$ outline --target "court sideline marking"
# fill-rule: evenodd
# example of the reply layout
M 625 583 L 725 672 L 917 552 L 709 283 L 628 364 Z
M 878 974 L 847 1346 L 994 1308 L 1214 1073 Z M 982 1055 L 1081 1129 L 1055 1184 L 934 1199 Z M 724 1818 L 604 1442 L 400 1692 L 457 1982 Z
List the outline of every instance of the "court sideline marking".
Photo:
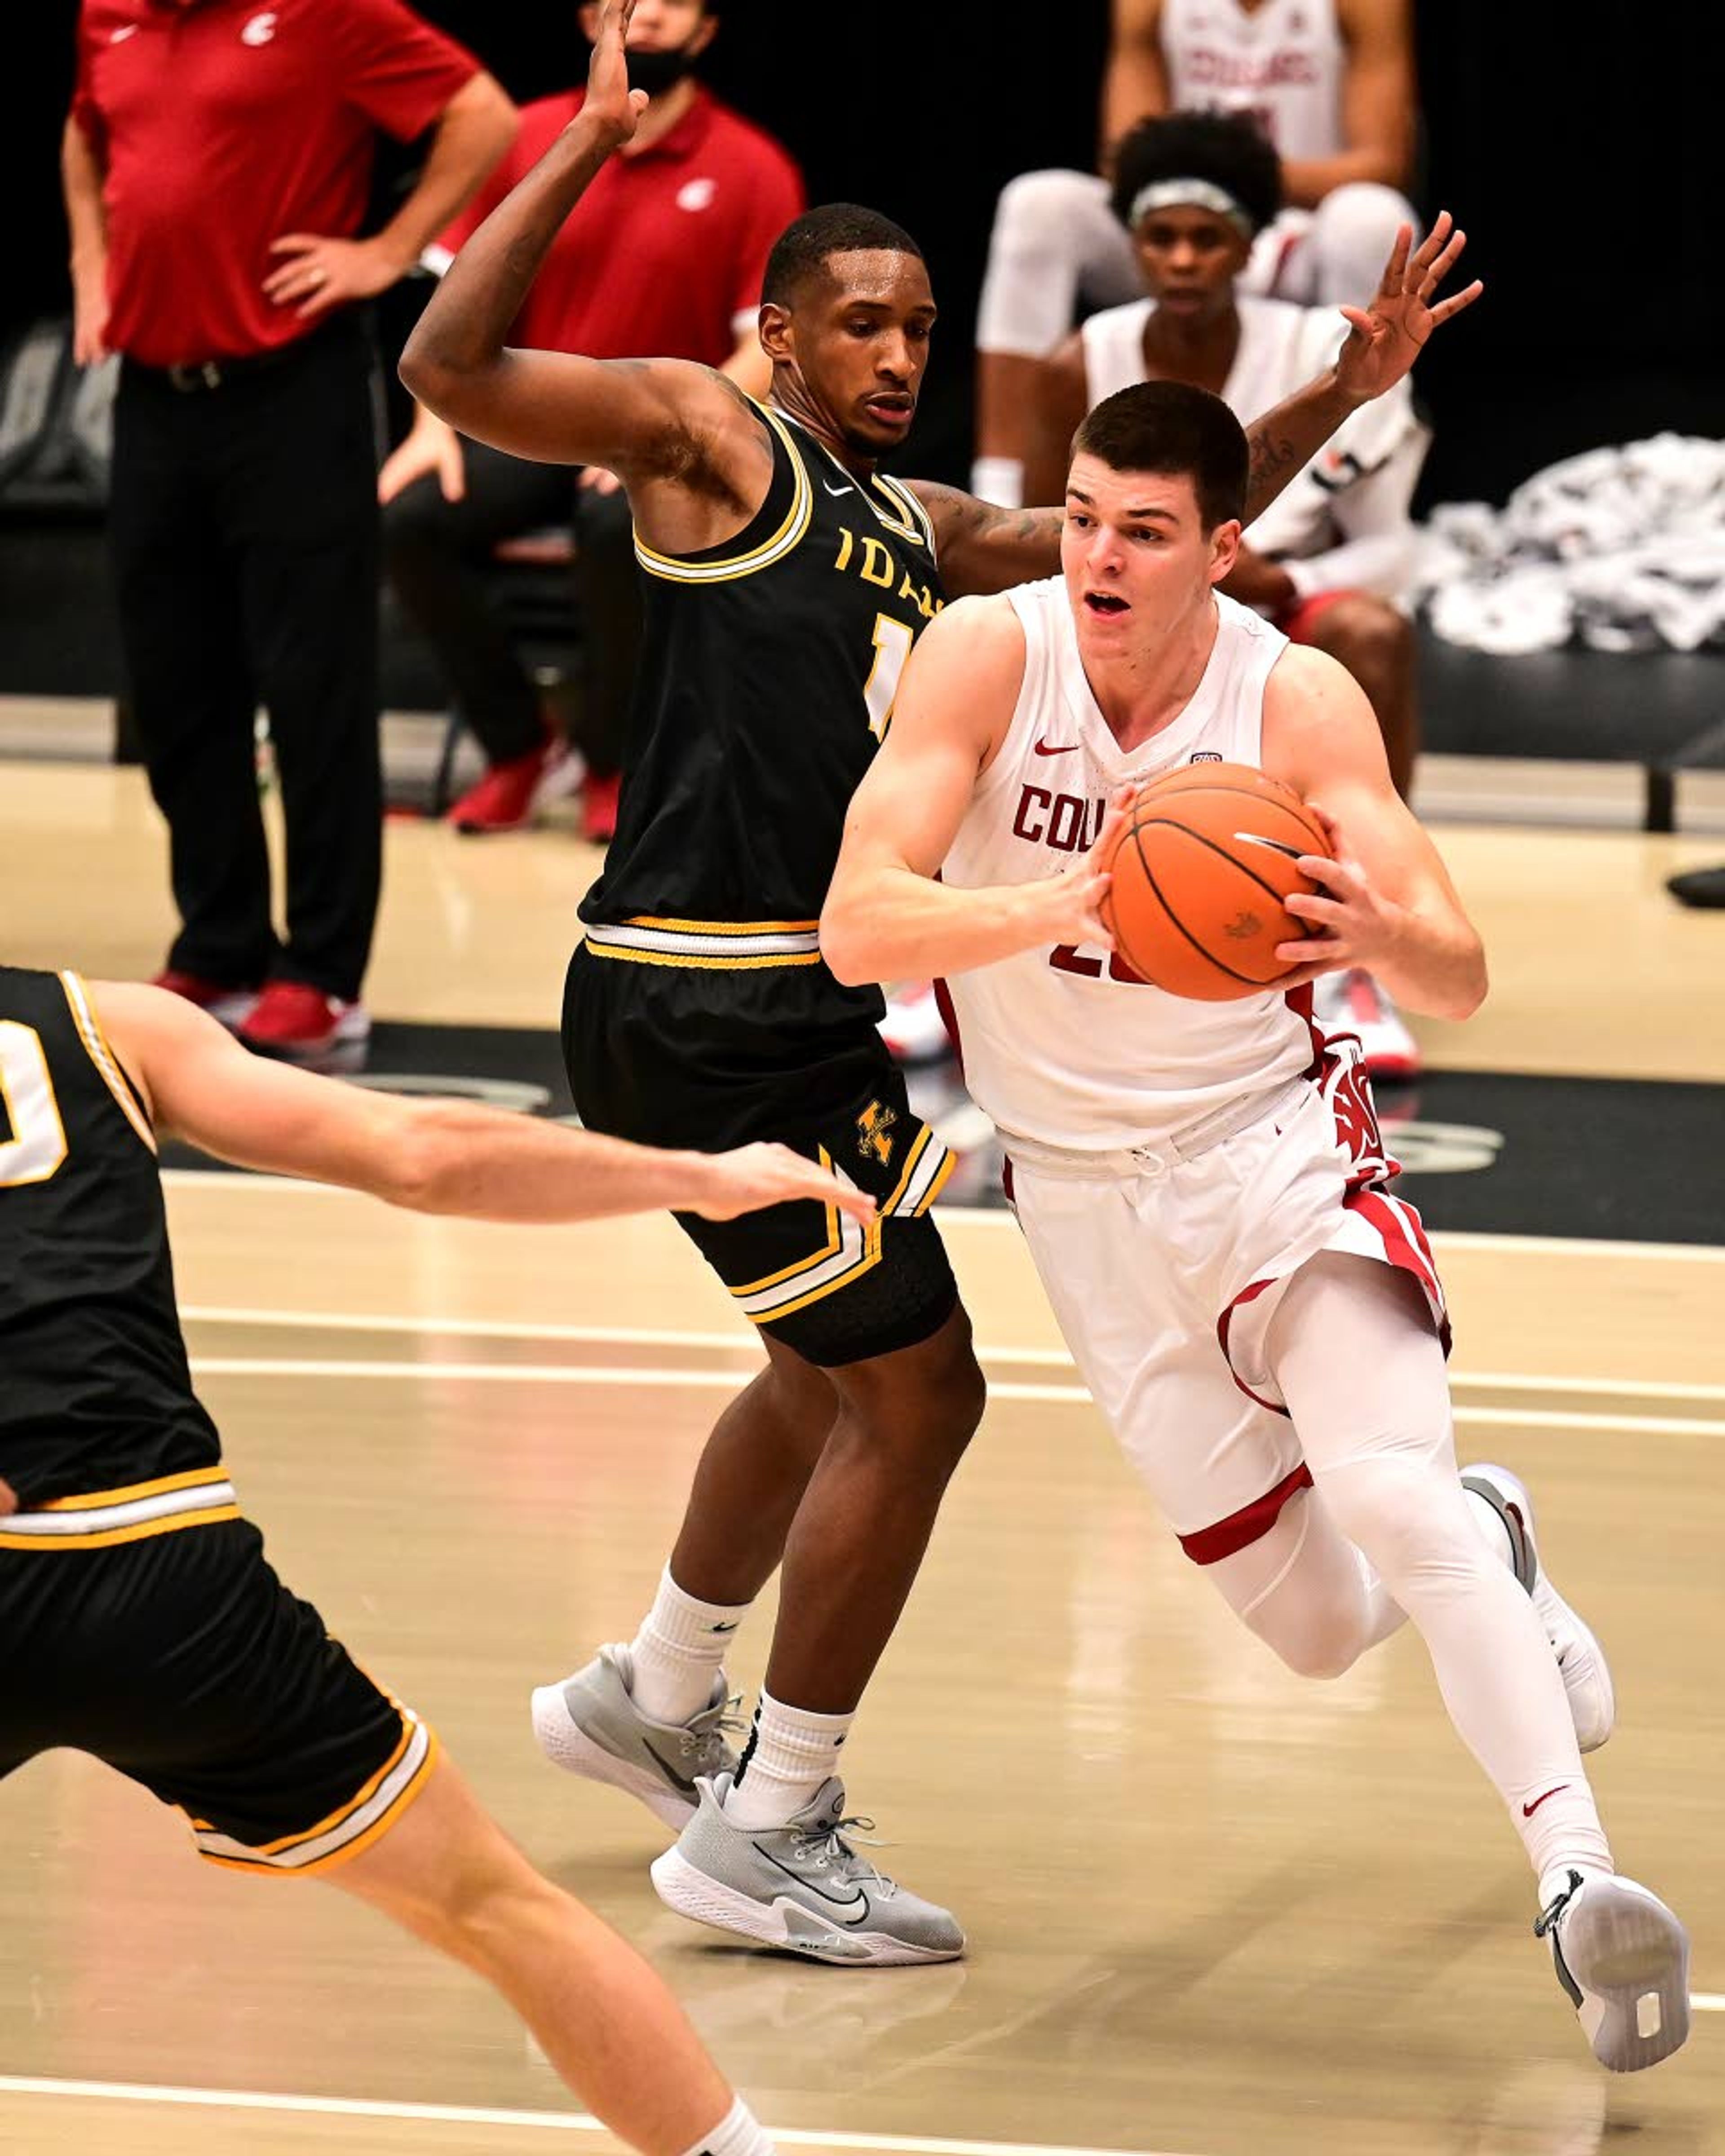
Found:
M 213 2108 L 370 2118 L 434 2124 L 474 2125 L 531 2130 L 596 2133 L 608 2130 L 589 2114 L 332 2097 L 133 2083 L 0 2076 L 0 2094 L 139 2102 Z M 767 2129 L 781 2147 L 879 2152 L 884 2156 L 1173 2156 L 1173 2152 L 816 2130 Z
M 1444 1249 L 1598 1255 L 1635 1260 L 1690 1260 L 1725 1265 L 1725 1245 L 1646 1242 L 1437 1229 L 1431 1236 L 1440 1254 Z M 217 1186 L 352 1195 L 345 1186 L 230 1168 L 163 1170 L 162 1183 L 175 1188 Z M 956 1224 L 1017 1229 L 1015 1218 L 1007 1209 L 941 1205 L 935 1209 L 938 1219 Z
M 523 1321 L 441 1317 L 396 1313 L 372 1315 L 184 1304 L 179 1312 L 183 1322 L 270 1328 L 440 1334 L 453 1338 L 514 1339 L 744 1353 L 764 1365 L 753 1331 L 726 1332 L 574 1325 Z M 1725 1400 L 1725 1385 L 1604 1378 L 1551 1377 L 1505 1373 L 1450 1371 L 1450 1385 L 1502 1390 L 1581 1394 L 1622 1394 L 1687 1402 Z M 1066 1350 L 978 1343 L 975 1350 L 979 1361 L 1070 1369 L 1074 1366 Z
M 745 1373 L 732 1369 L 685 1370 L 601 1365 L 529 1364 L 208 1357 L 193 1357 L 189 1366 L 195 1377 L 300 1376 L 308 1378 L 629 1386 L 667 1388 L 734 1387 Z M 1457 1424 L 1483 1422 L 1497 1427 L 1548 1428 L 1679 1436 L 1725 1435 L 1725 1422 L 1700 1419 L 1605 1414 L 1570 1411 L 1459 1406 L 1451 1411 Z M 1083 1386 L 1007 1382 L 990 1383 L 991 1397 L 1007 1401 L 1089 1404 L 1091 1396 Z

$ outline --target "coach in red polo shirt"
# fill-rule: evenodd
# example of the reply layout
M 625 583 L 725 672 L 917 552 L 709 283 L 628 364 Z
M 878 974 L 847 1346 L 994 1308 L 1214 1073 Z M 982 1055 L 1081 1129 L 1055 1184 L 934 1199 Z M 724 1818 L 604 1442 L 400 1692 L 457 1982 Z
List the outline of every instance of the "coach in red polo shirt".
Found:
M 632 85 L 650 99 L 631 143 L 606 163 L 556 239 L 511 335 L 515 346 L 612 357 L 668 354 L 719 367 L 754 393 L 765 394 L 771 373 L 755 334 L 762 279 L 771 244 L 805 206 L 800 174 L 782 146 L 701 87 L 692 72 L 718 25 L 702 0 L 637 0 L 626 44 Z M 486 572 L 497 540 L 572 516 L 569 470 L 527 462 L 467 440 L 424 410 L 383 473 L 385 562 L 398 597 L 444 663 L 457 705 L 488 757 L 489 771 L 450 813 L 458 829 L 505 831 L 525 824 L 552 754 L 533 686 L 486 598 Z M 608 839 L 614 822 L 617 780 L 642 628 L 629 502 L 608 474 L 582 472 L 572 494 L 583 658 L 579 743 L 588 764 L 583 815 L 588 836 Z M 541 157 L 579 110 L 584 92 L 574 90 L 527 105 L 512 147 L 444 241 L 453 253 Z M 580 20 L 590 39 L 598 11 L 586 6 Z
M 382 865 L 376 638 L 377 526 L 372 350 L 360 303 L 395 281 L 466 200 L 513 135 L 514 108 L 473 58 L 393 0 L 83 0 L 76 90 L 64 139 L 63 168 L 73 245 L 75 352 L 84 363 L 120 352 L 109 533 L 127 672 L 152 790 L 170 828 L 173 889 L 182 921 L 162 982 L 228 1019 L 259 1050 L 316 1061 L 365 1037 L 360 990 L 375 920 Z M 268 706 L 288 839 L 285 942 L 272 928 L 270 871 L 254 774 L 253 715 Z M 436 127 L 419 182 L 382 231 L 355 238 L 367 203 L 376 130 L 404 141 Z

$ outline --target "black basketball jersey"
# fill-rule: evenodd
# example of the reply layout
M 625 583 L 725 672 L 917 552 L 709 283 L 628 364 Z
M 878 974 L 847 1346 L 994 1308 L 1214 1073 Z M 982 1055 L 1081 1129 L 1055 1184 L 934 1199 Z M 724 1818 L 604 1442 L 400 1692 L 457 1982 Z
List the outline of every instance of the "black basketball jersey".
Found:
M 79 978 L 0 967 L 0 1471 L 27 1509 L 59 1497 L 122 1488 L 212 1466 L 220 1457 L 215 1428 L 193 1395 L 178 1322 L 154 1139 L 146 1113 L 102 1034 L 91 1003 Z
M 760 407 L 772 438 L 774 468 L 765 502 L 747 528 L 721 547 L 668 557 L 636 542 L 644 578 L 644 631 L 617 826 L 603 874 L 580 908 L 589 924 L 631 921 L 814 927 L 838 856 L 848 804 L 886 732 L 900 672 L 916 636 L 943 604 L 930 517 L 906 486 L 882 475 L 859 478 L 792 419 Z M 850 1014 L 880 1011 L 877 990 L 842 988 L 817 965 L 821 998 Z

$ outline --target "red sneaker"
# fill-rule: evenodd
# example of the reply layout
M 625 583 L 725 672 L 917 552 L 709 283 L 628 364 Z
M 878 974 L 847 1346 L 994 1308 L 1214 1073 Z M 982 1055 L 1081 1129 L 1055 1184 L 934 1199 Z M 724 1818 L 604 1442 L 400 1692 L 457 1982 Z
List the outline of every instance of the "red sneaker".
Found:
M 457 831 L 470 835 L 500 834 L 520 829 L 530 823 L 540 786 L 559 752 L 559 744 L 548 741 L 523 756 L 495 765 L 449 810 L 449 819 Z
M 237 1029 L 237 1036 L 246 1046 L 262 1055 L 298 1064 L 319 1065 L 353 1057 L 362 1048 L 370 1031 L 370 1018 L 362 1004 L 331 997 L 307 983 L 275 979 L 265 985 L 249 1018 Z
M 249 1017 L 259 998 L 257 988 L 221 983 L 170 967 L 155 977 L 151 985 L 178 996 L 198 1007 L 229 1029 L 236 1027 Z
M 589 769 L 583 788 L 581 828 L 583 838 L 603 844 L 614 836 L 620 788 L 620 773 L 598 774 Z

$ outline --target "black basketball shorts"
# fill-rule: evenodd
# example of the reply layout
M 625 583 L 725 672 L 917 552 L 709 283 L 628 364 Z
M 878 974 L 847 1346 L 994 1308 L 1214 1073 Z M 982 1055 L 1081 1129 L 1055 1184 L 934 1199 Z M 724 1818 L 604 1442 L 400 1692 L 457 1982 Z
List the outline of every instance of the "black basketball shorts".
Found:
M 598 957 L 583 946 L 569 966 L 562 1027 L 565 1060 L 577 1107 L 588 1128 L 643 1143 L 711 1152 L 770 1140 L 827 1164 L 878 1199 L 879 1216 L 868 1229 L 814 1200 L 788 1203 L 723 1224 L 675 1215 L 746 1314 L 765 1332 L 819 1367 L 836 1367 L 910 1347 L 933 1334 L 957 1306 L 957 1284 L 929 1209 L 953 1164 L 947 1147 L 910 1109 L 902 1079 L 867 1015 L 834 1017 L 830 977 L 823 993 L 799 969 L 705 968 Z
M 187 1814 L 200 1855 L 228 1868 L 300 1876 L 326 1870 L 377 1840 L 424 1787 L 437 1754 L 433 1732 L 359 1669 L 313 1608 L 285 1589 L 264 1557 L 261 1534 L 240 1518 L 100 1546 L 65 1543 L 0 1552 L 0 1778 L 54 1746 L 92 1753 Z

